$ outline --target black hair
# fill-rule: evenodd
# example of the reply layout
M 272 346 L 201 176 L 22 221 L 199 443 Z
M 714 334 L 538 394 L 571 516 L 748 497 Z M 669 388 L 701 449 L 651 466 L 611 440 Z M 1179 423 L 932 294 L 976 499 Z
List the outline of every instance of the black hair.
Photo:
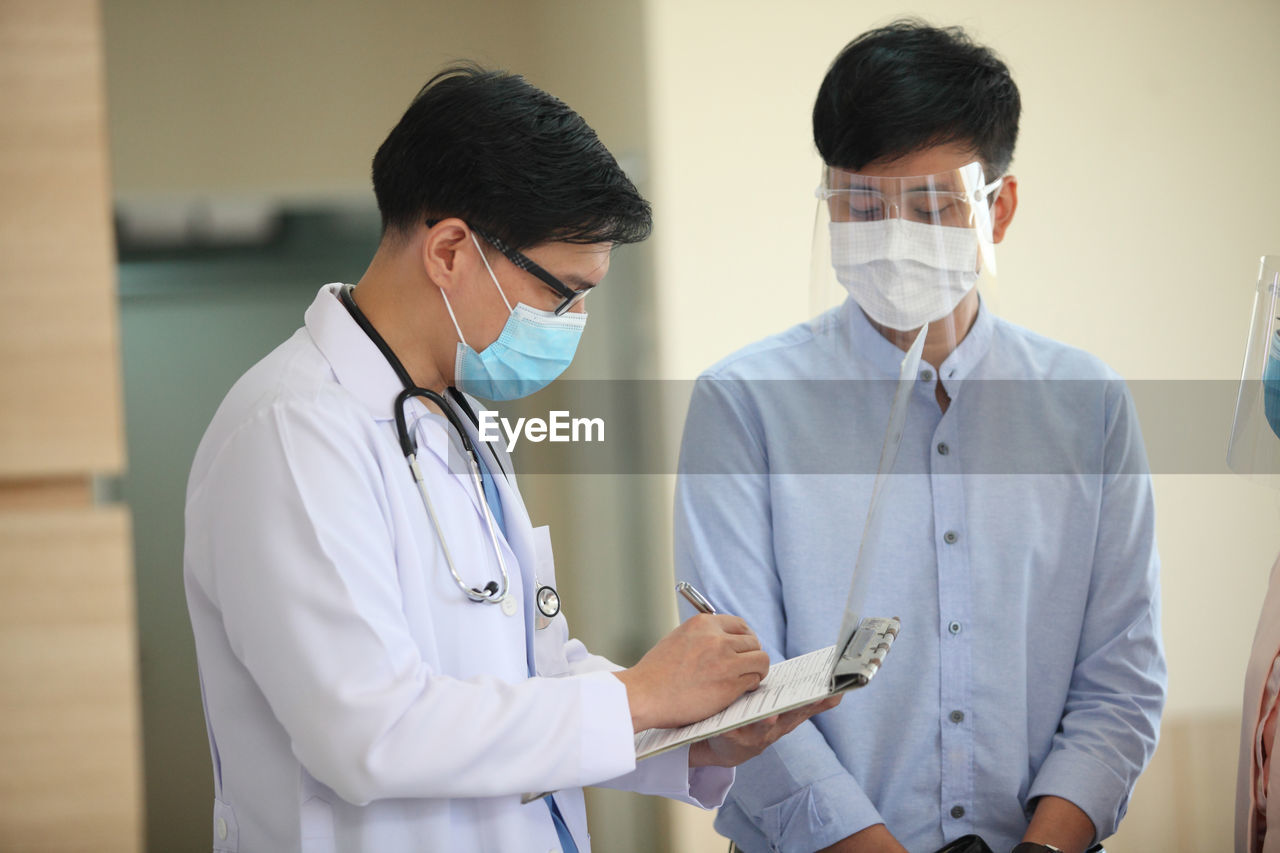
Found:
M 372 162 L 372 178 L 384 233 L 406 232 L 429 219 L 458 217 L 519 250 L 549 241 L 581 243 L 632 243 L 647 239 L 652 227 L 651 208 L 586 122 L 563 102 L 528 83 L 522 76 L 463 63 L 443 69 L 426 83 L 378 150 Z
M 877 160 L 894 159 L 932 146 L 956 143 L 970 144 L 987 169 L 989 179 L 1004 173 L 1012 159 L 1018 131 L 1020 95 L 1007 67 L 991 49 L 977 44 L 959 27 L 936 28 L 917 20 L 902 20 L 862 34 L 849 43 L 833 61 L 819 89 L 813 112 L 814 141 L 826 164 L 855 171 Z

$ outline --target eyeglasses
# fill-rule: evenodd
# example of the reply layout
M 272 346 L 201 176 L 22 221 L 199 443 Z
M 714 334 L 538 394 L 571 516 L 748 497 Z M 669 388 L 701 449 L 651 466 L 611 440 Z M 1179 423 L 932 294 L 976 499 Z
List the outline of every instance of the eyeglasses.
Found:
M 1003 178 L 973 188 L 972 192 L 960 192 L 953 189 L 957 182 L 936 180 L 941 177 L 952 177 L 946 173 L 941 176 L 925 176 L 921 178 L 877 178 L 857 176 L 864 185 L 837 187 L 821 186 L 815 194 L 828 203 L 832 221 L 868 222 L 897 217 L 928 224 L 956 227 L 973 227 L 978 220 L 975 209 L 977 205 L 986 204 L 989 197 L 1000 188 Z
M 584 299 L 592 288 L 588 287 L 576 290 L 569 287 L 524 254 L 514 249 L 498 238 L 472 225 L 471 230 L 492 246 L 514 265 L 536 277 L 563 299 L 554 310 L 554 314 L 558 316 L 563 315 Z M 433 227 L 440 220 L 426 220 L 427 227 Z

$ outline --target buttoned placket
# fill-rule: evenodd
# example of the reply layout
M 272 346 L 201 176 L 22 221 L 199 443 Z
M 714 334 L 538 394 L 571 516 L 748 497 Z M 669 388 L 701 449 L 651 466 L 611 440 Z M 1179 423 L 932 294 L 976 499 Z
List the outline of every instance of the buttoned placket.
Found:
M 956 369 L 943 362 L 940 379 L 952 400 L 932 433 L 928 455 L 938 576 L 940 693 L 938 712 L 942 749 L 940 805 L 945 836 L 949 841 L 973 831 L 974 775 L 974 751 L 970 695 L 973 647 L 978 638 L 969 630 L 972 602 L 961 459 L 964 450 L 957 431 L 958 417 L 956 411 L 960 380 Z M 936 377 L 931 367 L 922 368 L 918 391 L 936 406 Z

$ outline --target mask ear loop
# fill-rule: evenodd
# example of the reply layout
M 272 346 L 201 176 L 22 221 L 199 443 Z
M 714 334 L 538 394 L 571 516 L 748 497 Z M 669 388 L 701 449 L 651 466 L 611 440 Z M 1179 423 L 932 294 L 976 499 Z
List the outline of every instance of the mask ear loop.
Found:
M 510 313 L 514 313 L 511 305 L 500 285 L 473 231 L 470 236 L 478 252 L 490 278 L 493 282 Z M 441 294 L 460 341 L 465 347 L 469 347 L 462 332 L 458 321 L 447 296 L 442 289 Z
M 470 236 L 478 251 L 486 269 L 491 279 L 497 288 L 509 312 L 513 314 L 513 309 L 498 281 L 489 263 L 485 254 L 481 248 L 475 235 L 474 231 L 471 231 Z
M 447 310 L 455 327 L 459 340 L 463 346 L 469 348 L 461 331 L 460 326 L 457 320 L 447 296 L 441 288 L 441 295 L 444 301 Z

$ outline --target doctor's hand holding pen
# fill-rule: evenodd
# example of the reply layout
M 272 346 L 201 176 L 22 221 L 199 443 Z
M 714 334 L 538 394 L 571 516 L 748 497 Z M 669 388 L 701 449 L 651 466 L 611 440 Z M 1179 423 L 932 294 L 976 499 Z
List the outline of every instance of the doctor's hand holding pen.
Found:
M 663 638 L 632 668 L 614 673 L 626 686 L 634 729 L 638 732 L 650 728 L 670 728 L 698 721 L 721 710 L 742 694 L 757 687 L 768 671 L 769 659 L 756 636 L 742 619 L 730 615 L 700 614 L 687 620 Z
M 756 688 L 768 672 L 769 660 L 755 634 L 741 618 L 717 613 L 706 600 L 691 588 L 683 593 L 701 610 L 664 637 L 632 668 L 613 673 L 625 684 L 635 732 L 655 727 L 670 728 L 696 722 L 722 710 L 741 695 Z M 693 745 L 690 749 L 690 766 L 735 766 L 756 755 L 811 716 L 834 707 L 841 699 L 837 696 L 747 725 Z

